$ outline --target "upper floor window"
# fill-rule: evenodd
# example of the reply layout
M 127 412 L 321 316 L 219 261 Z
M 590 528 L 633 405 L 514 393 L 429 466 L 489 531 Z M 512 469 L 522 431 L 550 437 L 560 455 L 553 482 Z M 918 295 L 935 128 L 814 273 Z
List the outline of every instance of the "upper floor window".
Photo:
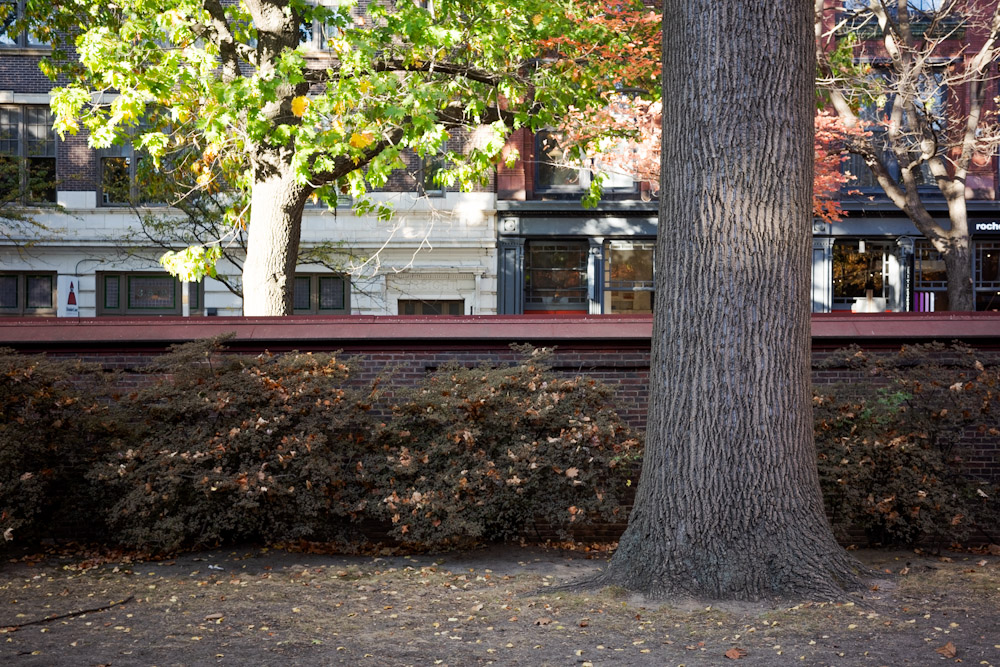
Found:
M 603 174 L 603 187 L 605 191 L 627 192 L 636 190 L 636 184 L 630 175 L 611 170 L 602 170 L 599 157 L 586 159 L 584 165 L 578 166 L 561 145 L 558 133 L 546 130 L 535 133 L 535 189 L 542 192 L 573 192 L 589 188 L 594 172 Z
M 309 51 L 329 51 L 334 50 L 333 42 L 342 35 L 343 22 L 346 18 L 347 9 L 339 9 L 339 0 L 321 0 L 310 3 L 316 6 L 316 15 L 311 20 L 301 23 L 299 27 L 300 38 L 299 44 Z M 344 12 L 339 16 L 337 12 Z
M 0 0 L 0 48 L 38 48 L 48 46 L 29 32 L 31 31 L 17 31 L 15 25 L 24 15 L 26 0 Z
M 151 168 L 144 162 L 150 158 L 143 151 L 135 149 L 133 143 L 127 140 L 123 143 L 110 146 L 99 151 L 101 182 L 101 204 L 108 206 L 119 206 L 158 203 L 155 196 L 151 195 L 149 188 L 142 185 L 143 168 Z
M 294 314 L 350 314 L 350 281 L 346 276 L 331 274 L 296 274 L 294 281 L 293 310 Z
M 447 163 L 445 159 L 442 155 L 433 155 L 421 158 L 420 169 L 420 174 L 421 186 L 424 193 L 433 196 L 443 196 L 445 191 L 445 187 L 438 179 L 438 174 L 447 167 Z
M 56 135 L 52 127 L 54 119 L 49 108 L 42 106 L 1 106 L 0 111 L 0 201 L 56 202 Z
M 56 277 L 55 273 L 37 272 L 2 272 L 0 276 L 0 315 L 22 316 L 27 315 L 54 315 L 56 311 L 55 301 L 56 285 Z
M 893 179 L 899 182 L 902 171 L 900 155 L 904 157 L 903 162 L 917 160 L 920 155 L 920 145 L 924 128 L 936 134 L 945 131 L 947 120 L 947 89 L 941 82 L 941 73 L 924 77 L 916 85 L 905 90 L 906 107 L 902 111 L 902 121 L 896 131 L 895 137 L 890 137 L 889 126 L 895 106 L 904 98 L 886 72 L 882 71 L 872 76 L 874 98 L 863 101 L 857 115 L 871 135 L 870 141 L 875 149 L 880 152 L 881 161 Z M 850 188 L 879 188 L 877 180 L 861 156 L 850 154 L 843 168 L 856 177 L 846 186 Z M 936 189 L 936 184 L 927 162 L 923 160 L 914 171 L 915 182 L 920 186 Z
M 907 4 L 907 8 L 910 13 L 917 15 L 928 15 L 940 12 L 944 4 L 944 0 L 908 0 Z M 874 6 L 880 2 L 880 0 L 845 0 L 844 5 L 844 9 L 849 12 L 860 13 L 868 11 Z M 886 3 L 886 10 L 890 16 L 895 17 L 898 12 L 897 5 L 894 3 Z

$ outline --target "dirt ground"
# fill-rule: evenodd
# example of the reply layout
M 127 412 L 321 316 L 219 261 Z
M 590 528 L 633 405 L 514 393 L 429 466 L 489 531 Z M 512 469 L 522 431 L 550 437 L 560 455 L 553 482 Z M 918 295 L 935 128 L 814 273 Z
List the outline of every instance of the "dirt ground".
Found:
M 585 593 L 546 590 L 600 569 L 608 554 L 525 547 L 495 547 L 457 554 L 384 557 L 344 557 L 255 548 L 194 553 L 159 562 L 97 562 L 82 553 L 4 561 L 0 570 L 0 662 L 5 665 L 337 665 L 692 665 L 931 665 L 947 663 L 1000 666 L 1000 556 L 968 552 L 934 556 L 912 552 L 858 551 L 858 557 L 881 574 L 866 594 L 849 603 L 711 605 L 691 602 L 653 603 L 614 589 Z

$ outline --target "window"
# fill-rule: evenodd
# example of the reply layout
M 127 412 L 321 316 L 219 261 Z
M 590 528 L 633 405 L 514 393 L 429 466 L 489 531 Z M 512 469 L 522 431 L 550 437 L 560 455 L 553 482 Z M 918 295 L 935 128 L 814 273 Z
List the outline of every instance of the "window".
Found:
M 56 135 L 52 128 L 53 116 L 48 107 L 37 106 L 1 106 L 0 111 L 0 200 L 7 201 L 17 200 L 26 203 L 56 202 Z
M 432 196 L 443 196 L 445 191 L 445 186 L 435 180 L 437 173 L 446 168 L 446 161 L 443 155 L 434 155 L 421 158 L 420 172 L 420 176 L 423 192 Z
M 456 316 L 464 314 L 464 300 L 460 299 L 454 300 L 405 300 L 401 299 L 397 302 L 399 315 L 427 315 L 431 316 L 448 315 L 452 315 Z
M 858 117 L 872 134 L 871 143 L 881 154 L 881 159 L 893 179 L 899 181 L 901 174 L 899 161 L 889 142 L 888 132 L 885 124 L 893 110 L 896 97 L 890 93 L 881 107 L 871 101 L 860 106 Z M 916 113 L 925 116 L 932 131 L 938 134 L 944 130 L 947 117 L 947 90 L 941 83 L 940 73 L 926 79 L 915 93 L 911 108 L 904 110 L 902 126 L 904 133 L 909 122 L 909 114 Z M 849 153 L 849 159 L 844 162 L 844 168 L 856 178 L 845 186 L 850 189 L 856 188 L 867 189 L 880 188 L 871 170 L 860 156 Z M 918 186 L 937 189 L 927 163 L 923 161 L 914 177 Z M 874 91 L 882 90 L 891 93 L 892 85 L 886 72 L 881 72 L 874 77 Z M 917 146 L 919 137 L 903 134 L 898 141 L 902 142 L 899 147 L 913 146 L 911 153 L 913 160 L 920 155 Z
M 860 304 L 885 311 L 885 276 L 887 268 L 888 247 L 884 243 L 862 240 L 835 240 L 833 250 L 833 297 L 834 309 L 853 309 Z M 866 304 L 870 299 L 873 304 Z
M 101 190 L 101 200 L 103 205 L 112 206 L 140 203 L 149 204 L 149 199 L 140 189 L 138 171 L 143 157 L 137 154 L 130 143 L 123 145 L 115 145 L 100 150 Z
M 974 279 L 976 306 L 976 311 L 995 311 L 1000 310 L 1000 241 L 977 241 L 974 246 Z
M 612 241 L 605 244 L 605 274 L 604 278 L 605 300 L 604 311 L 608 313 L 652 313 L 654 298 L 654 243 L 642 243 L 622 241 Z
M 0 48 L 41 48 L 47 46 L 44 42 L 40 41 L 29 31 L 17 31 L 16 22 L 24 16 L 25 0 L 0 0 Z
M 346 13 L 341 14 L 337 2 L 330 0 L 315 3 L 314 15 L 311 21 L 305 22 L 299 25 L 300 39 L 299 43 L 308 51 L 329 51 L 333 50 L 332 42 L 342 34 L 342 27 L 347 19 Z
M 130 272 L 105 272 L 97 274 L 97 315 L 181 315 L 183 311 L 181 282 L 169 275 L 160 273 Z M 193 315 L 203 310 L 203 283 L 188 283 L 189 310 Z
M 560 146 L 558 133 L 543 130 L 536 133 L 535 137 L 536 191 L 571 192 L 582 190 L 590 186 L 593 171 L 601 172 L 599 159 L 590 158 L 585 161 L 592 168 L 569 166 L 570 160 L 565 149 Z M 604 175 L 603 186 L 605 191 L 635 191 L 635 181 L 628 175 L 608 171 Z
M 293 311 L 296 314 L 350 314 L 350 280 L 345 276 L 330 274 L 323 274 L 305 275 L 299 274 L 294 277 Z
M 148 183 L 143 187 L 143 173 L 148 178 L 151 167 L 150 159 L 144 151 L 136 150 L 132 142 L 126 139 L 124 143 L 110 146 L 99 150 L 101 185 L 101 204 L 107 206 L 122 206 L 140 204 L 147 205 L 159 203 Z M 146 130 L 146 128 L 137 128 L 133 134 L 137 134 Z
M 941 10 L 944 4 L 944 0 L 909 0 L 907 3 L 908 11 L 914 14 L 925 15 L 933 14 Z M 849 12 L 856 13 L 862 13 L 870 11 L 870 8 L 879 1 L 877 0 L 845 0 L 844 5 L 844 9 Z M 890 16 L 895 17 L 898 11 L 895 3 L 886 3 L 886 10 Z
M 917 312 L 929 312 L 947 310 L 948 301 L 947 296 L 947 279 L 945 265 L 942 254 L 927 240 L 917 240 L 914 245 L 914 300 L 913 309 Z
M 586 310 L 588 306 L 588 277 L 587 273 L 589 250 L 588 242 L 528 242 L 525 253 L 525 310 L 546 310 L 550 311 L 573 310 Z
M 56 315 L 56 277 L 54 273 L 14 272 L 0 273 L 0 315 L 20 316 L 31 315 Z

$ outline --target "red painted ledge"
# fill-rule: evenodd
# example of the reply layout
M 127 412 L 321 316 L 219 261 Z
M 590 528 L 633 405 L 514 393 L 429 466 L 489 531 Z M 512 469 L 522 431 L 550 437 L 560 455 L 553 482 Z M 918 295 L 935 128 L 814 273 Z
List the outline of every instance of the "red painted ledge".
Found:
M 281 318 L 207 317 L 61 318 L 0 318 L 0 346 L 35 350 L 56 348 L 122 346 L 155 347 L 233 332 L 237 343 L 250 347 L 337 346 L 347 343 L 392 344 L 407 342 L 418 344 L 469 344 L 493 342 L 523 341 L 547 344 L 616 344 L 640 346 L 650 339 L 653 318 L 648 315 L 624 316 L 520 315 L 516 316 L 469 316 L 447 317 L 407 316 L 293 316 Z M 851 343 L 888 344 L 906 342 L 965 340 L 989 347 L 1000 347 L 1000 312 L 966 313 L 813 314 L 812 327 L 814 346 L 843 346 Z

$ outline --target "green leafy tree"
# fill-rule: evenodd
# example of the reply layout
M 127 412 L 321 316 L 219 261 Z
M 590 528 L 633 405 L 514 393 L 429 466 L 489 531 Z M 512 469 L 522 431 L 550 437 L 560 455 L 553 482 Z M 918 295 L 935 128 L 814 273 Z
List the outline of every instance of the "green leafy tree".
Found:
M 231 177 L 236 192 L 227 213 L 229 224 L 249 230 L 243 272 L 244 312 L 248 315 L 277 315 L 289 313 L 303 206 L 314 194 L 329 203 L 340 191 L 352 195 L 358 212 L 390 216 L 392 211 L 366 196 L 404 165 L 404 150 L 423 156 L 438 154 L 453 131 L 467 128 L 477 132 L 477 142 L 468 152 L 444 151 L 448 166 L 438 179 L 468 189 L 487 179 L 510 131 L 551 125 L 572 104 L 582 104 L 611 84 L 591 51 L 551 40 L 587 28 L 587 43 L 610 43 L 621 37 L 614 31 L 578 20 L 581 14 L 602 9 L 568 1 L 436 0 L 430 3 L 312 5 L 301 0 L 244 0 L 235 5 L 218 0 L 128 0 L 117 3 L 82 0 L 72 3 L 27 2 L 27 22 L 45 28 L 58 43 L 43 68 L 53 76 L 63 75 L 69 83 L 52 91 L 57 130 L 62 133 L 86 130 L 93 147 L 106 146 L 143 124 L 134 142 L 160 165 L 164 159 L 197 159 L 209 167 L 199 177 L 198 186 L 209 188 L 221 172 Z M 195 279 L 208 269 L 205 262 L 185 266 L 186 278 Z M 302 43 L 306 36 L 323 50 L 310 52 Z
M 127 204 L 136 217 L 137 224 L 115 240 L 120 252 L 127 256 L 143 255 L 150 252 L 161 253 L 160 262 L 175 274 L 185 273 L 199 266 L 239 298 L 243 298 L 241 274 L 247 247 L 248 229 L 231 221 L 229 211 L 238 205 L 234 197 L 236 189 L 230 185 L 224 174 L 215 174 L 209 187 L 199 186 L 198 179 L 212 165 L 205 165 L 200 155 L 192 156 L 180 150 L 169 163 L 156 166 L 150 159 L 140 159 L 136 171 L 136 184 L 132 188 L 125 175 L 122 194 L 115 200 Z M 298 266 L 324 267 L 332 271 L 343 272 L 356 257 L 351 248 L 343 242 L 331 240 L 300 246 L 296 260 Z M 229 268 L 220 273 L 213 271 L 219 264 Z M 243 196 L 241 208 L 247 203 Z M 149 206 L 151 202 L 162 205 Z

